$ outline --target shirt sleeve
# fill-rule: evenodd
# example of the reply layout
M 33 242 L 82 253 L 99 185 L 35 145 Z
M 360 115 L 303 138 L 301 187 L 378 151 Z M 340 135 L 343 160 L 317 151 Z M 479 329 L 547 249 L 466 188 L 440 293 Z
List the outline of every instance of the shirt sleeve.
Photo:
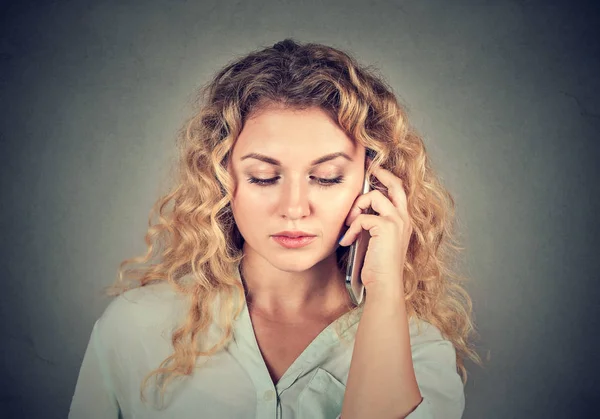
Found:
M 452 342 L 443 338 L 439 330 L 429 323 L 424 323 L 421 335 L 411 336 L 413 342 L 412 347 L 413 364 L 417 382 L 423 399 L 419 405 L 405 418 L 407 419 L 461 419 L 465 407 L 464 386 L 456 367 L 456 352 Z
M 464 388 L 461 378 L 456 369 L 456 350 L 450 341 L 443 338 L 438 328 L 424 321 L 421 327 L 421 333 L 417 334 L 416 326 L 411 327 L 411 350 L 416 379 L 423 399 L 415 409 L 404 418 L 407 419 L 461 419 L 465 406 Z M 341 414 L 334 418 L 341 419 Z
M 91 335 L 82 363 L 67 419 L 117 419 L 121 417 L 119 405 L 106 366 L 103 348 L 98 329 L 99 321 L 95 322 Z

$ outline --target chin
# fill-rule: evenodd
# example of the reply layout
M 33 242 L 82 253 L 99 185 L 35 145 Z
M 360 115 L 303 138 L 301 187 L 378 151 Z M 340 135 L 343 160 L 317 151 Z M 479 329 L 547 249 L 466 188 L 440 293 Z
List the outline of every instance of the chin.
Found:
M 293 256 L 289 256 L 275 259 L 272 258 L 268 260 L 273 266 L 282 271 L 292 273 L 303 272 L 313 267 L 316 263 L 316 261 L 312 259 L 308 260 L 308 258 L 298 258 L 292 255 Z
M 317 254 L 316 252 L 296 253 L 288 251 L 285 251 L 274 256 L 273 252 L 267 253 L 268 257 L 264 257 L 273 266 L 282 271 L 291 273 L 296 271 L 296 273 L 306 271 L 314 267 L 328 258 L 328 255 Z M 335 258 L 335 251 L 330 254 Z

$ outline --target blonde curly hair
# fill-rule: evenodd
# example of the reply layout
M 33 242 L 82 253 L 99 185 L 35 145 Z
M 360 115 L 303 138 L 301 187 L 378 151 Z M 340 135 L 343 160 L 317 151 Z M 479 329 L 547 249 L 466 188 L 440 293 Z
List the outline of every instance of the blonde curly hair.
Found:
M 228 63 L 210 82 L 199 89 L 193 113 L 178 133 L 177 143 L 180 154 L 174 188 L 157 200 L 150 213 L 148 230 L 145 237 L 148 249 L 145 255 L 124 260 L 120 265 L 117 281 L 104 290 L 109 296 L 116 296 L 134 288 L 165 281 L 190 298 L 189 310 L 185 320 L 171 337 L 174 352 L 143 379 L 141 386 L 140 397 L 145 402 L 144 389 L 153 375 L 161 375 L 161 398 L 170 380 L 193 374 L 198 356 L 211 356 L 225 347 L 232 338 L 233 323 L 243 309 L 244 290 L 236 271 L 242 258 L 243 240 L 235 224 L 231 210 L 233 183 L 226 169 L 232 148 L 250 114 L 273 104 L 292 109 L 318 107 L 328 113 L 350 137 L 374 153 L 373 165 L 385 167 L 403 180 L 414 231 L 410 240 L 403 274 L 407 314 L 435 325 L 455 347 L 457 365 L 465 385 L 468 379 L 463 359 L 468 358 L 481 366 L 481 358 L 471 346 L 470 336 L 476 334 L 472 318 L 472 301 L 460 282 L 467 280 L 450 269 L 457 252 L 464 249 L 454 243 L 453 226 L 455 210 L 454 199 L 438 180 L 431 167 L 422 138 L 409 124 L 406 111 L 388 86 L 372 67 L 362 67 L 350 54 L 328 46 L 314 43 L 301 44 L 290 38 Z M 207 351 L 198 350 L 199 338 L 209 331 L 217 298 L 220 302 L 219 323 L 223 332 L 219 341 Z M 349 247 L 341 247 L 336 251 L 339 269 L 345 269 Z M 133 263 L 146 263 L 158 256 L 158 262 L 136 269 L 123 267 Z M 357 313 L 363 304 L 350 310 Z M 151 223 L 156 212 L 159 220 Z

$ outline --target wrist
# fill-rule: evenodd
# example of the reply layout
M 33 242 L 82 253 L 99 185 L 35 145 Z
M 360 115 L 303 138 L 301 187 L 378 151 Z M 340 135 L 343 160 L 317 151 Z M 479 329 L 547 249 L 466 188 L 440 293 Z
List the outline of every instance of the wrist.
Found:
M 367 287 L 365 289 L 367 296 L 367 300 L 376 301 L 379 303 L 391 302 L 396 304 L 400 302 L 405 303 L 403 282 L 398 280 L 393 281 L 389 281 L 385 283 L 380 282 L 371 284 Z

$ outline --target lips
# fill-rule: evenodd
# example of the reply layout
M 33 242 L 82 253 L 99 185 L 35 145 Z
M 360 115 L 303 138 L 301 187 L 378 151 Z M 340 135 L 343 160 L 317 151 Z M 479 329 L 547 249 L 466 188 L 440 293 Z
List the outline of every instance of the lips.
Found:
M 302 237 L 315 237 L 315 235 L 307 232 L 301 231 L 283 231 L 276 233 L 272 236 L 279 237 L 299 238 Z
M 293 249 L 300 248 L 306 246 L 315 240 L 316 236 L 301 236 L 293 238 L 288 236 L 280 235 L 278 236 L 273 236 L 273 240 L 282 246 L 289 249 Z

